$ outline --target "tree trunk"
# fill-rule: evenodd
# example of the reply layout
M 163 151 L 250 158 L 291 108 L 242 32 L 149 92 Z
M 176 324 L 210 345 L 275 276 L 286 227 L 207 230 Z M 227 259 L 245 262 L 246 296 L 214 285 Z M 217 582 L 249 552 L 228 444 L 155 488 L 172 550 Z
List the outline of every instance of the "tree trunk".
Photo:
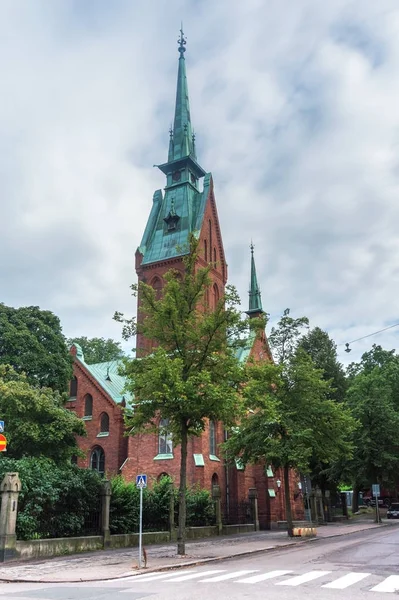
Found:
M 289 537 L 293 537 L 293 524 L 291 504 L 290 494 L 289 475 L 289 466 L 285 464 L 284 469 L 284 482 L 285 504 L 286 513 L 287 529 L 287 533 Z
M 180 475 L 179 498 L 179 511 L 178 526 L 177 549 L 177 555 L 185 555 L 186 522 L 186 488 L 187 466 L 187 448 L 188 440 L 187 427 L 186 422 L 182 423 L 181 438 L 181 452 Z
M 359 504 L 358 500 L 359 494 L 359 487 L 358 485 L 354 485 L 353 488 L 352 507 L 352 512 L 353 514 L 358 512 L 359 508 Z

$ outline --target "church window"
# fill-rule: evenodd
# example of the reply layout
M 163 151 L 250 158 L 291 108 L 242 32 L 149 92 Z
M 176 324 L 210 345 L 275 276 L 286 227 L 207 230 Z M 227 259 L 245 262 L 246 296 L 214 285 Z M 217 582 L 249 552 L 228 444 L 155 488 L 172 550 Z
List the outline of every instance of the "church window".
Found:
M 216 267 L 216 248 L 214 248 L 213 251 L 213 257 L 214 267 Z
M 213 307 L 216 308 L 219 300 L 219 290 L 217 284 L 214 284 L 213 287 Z
M 109 433 L 109 415 L 106 413 L 102 413 L 100 419 L 100 433 L 105 434 L 105 433 Z
M 212 485 L 212 489 L 217 486 L 219 485 L 219 478 L 217 474 L 215 472 L 212 476 L 211 485 Z
M 211 256 L 212 248 L 212 223 L 210 218 L 208 222 L 209 232 L 209 247 L 210 253 L 209 251 L 210 257 L 209 255 L 209 260 L 212 261 L 212 254 Z
M 205 291 L 205 298 L 204 296 L 205 308 L 208 309 L 209 307 L 209 288 L 207 287 Z
M 215 456 L 216 456 L 216 428 L 215 423 L 214 421 L 210 421 L 209 426 L 209 449 L 210 455 Z
M 78 386 L 78 381 L 76 376 L 75 376 L 71 379 L 70 384 L 70 398 L 76 398 L 77 394 Z
M 93 419 L 92 418 L 93 410 L 93 399 L 91 395 L 92 394 L 86 394 L 84 401 L 84 419 L 89 420 Z
M 90 468 L 95 471 L 97 471 L 100 475 L 104 475 L 105 471 L 105 455 L 104 450 L 99 446 L 95 446 L 92 451 L 90 461 Z
M 173 454 L 173 448 L 172 435 L 170 431 L 168 431 L 169 419 L 161 419 L 159 424 L 158 445 L 158 454 L 162 455 L 169 454 Z
M 151 282 L 151 285 L 155 291 L 156 299 L 159 300 L 161 296 L 162 284 L 162 282 L 160 278 L 156 276 L 156 278 L 155 276 Z
M 207 240 L 204 240 L 204 259 L 207 263 L 208 258 L 207 245 Z

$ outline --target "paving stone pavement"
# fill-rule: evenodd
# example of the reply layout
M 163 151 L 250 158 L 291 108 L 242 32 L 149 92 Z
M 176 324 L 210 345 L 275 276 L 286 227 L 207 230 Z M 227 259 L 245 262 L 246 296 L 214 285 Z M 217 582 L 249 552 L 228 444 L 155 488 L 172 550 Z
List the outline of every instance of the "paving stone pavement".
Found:
M 0 567 L 0 581 L 78 582 L 83 581 L 95 581 L 125 577 L 138 572 L 137 565 L 138 551 L 135 547 L 127 549 L 119 549 L 86 553 L 71 556 L 25 562 L 11 562 Z M 146 572 L 209 562 L 220 559 L 281 548 L 309 542 L 310 538 L 288 538 L 285 531 L 262 531 L 248 534 L 230 535 L 187 542 L 185 557 L 176 556 L 176 543 L 146 546 L 148 559 Z M 319 527 L 317 531 L 317 538 L 325 538 L 348 534 L 383 526 L 368 522 L 359 522 L 355 524 L 331 524 Z

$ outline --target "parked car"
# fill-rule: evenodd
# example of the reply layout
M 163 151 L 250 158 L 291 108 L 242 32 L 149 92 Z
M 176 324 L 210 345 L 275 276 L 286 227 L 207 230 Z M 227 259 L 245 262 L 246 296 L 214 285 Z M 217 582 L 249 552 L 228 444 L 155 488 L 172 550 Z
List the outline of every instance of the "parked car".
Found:
M 386 497 L 384 498 L 379 497 L 378 500 L 378 505 L 381 507 L 389 507 L 391 504 L 391 499 Z M 376 505 L 376 499 L 373 497 L 369 497 L 365 496 L 367 497 L 363 497 L 364 504 L 367 506 L 375 507 Z
M 390 519 L 395 518 L 399 518 L 399 503 L 392 503 L 390 507 L 387 511 L 387 518 Z

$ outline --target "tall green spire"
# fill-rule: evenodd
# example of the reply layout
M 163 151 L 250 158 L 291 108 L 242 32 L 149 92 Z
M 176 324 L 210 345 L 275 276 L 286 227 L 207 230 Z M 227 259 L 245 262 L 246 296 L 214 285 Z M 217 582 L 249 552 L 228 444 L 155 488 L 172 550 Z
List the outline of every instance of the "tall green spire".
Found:
M 193 153 L 193 136 L 191 120 L 186 70 L 186 63 L 184 54 L 186 51 L 186 38 L 184 37 L 183 28 L 181 28 L 178 42 L 179 60 L 175 109 L 173 129 L 173 146 L 168 158 L 169 161 L 183 158 Z
M 192 126 L 187 82 L 185 52 L 186 52 L 186 39 L 183 32 L 183 28 L 181 28 L 178 44 L 179 57 L 175 107 L 173 125 L 169 130 L 170 137 L 169 141 L 168 162 L 157 166 L 167 177 L 167 188 L 176 185 L 188 183 L 198 190 L 198 180 L 205 175 L 205 172 L 197 162 L 195 136 Z
M 250 250 L 251 248 L 251 275 L 249 295 L 249 310 L 245 312 L 250 316 L 258 316 L 263 313 L 261 298 L 261 294 L 257 278 L 255 262 L 254 255 L 254 246 L 251 242 Z

